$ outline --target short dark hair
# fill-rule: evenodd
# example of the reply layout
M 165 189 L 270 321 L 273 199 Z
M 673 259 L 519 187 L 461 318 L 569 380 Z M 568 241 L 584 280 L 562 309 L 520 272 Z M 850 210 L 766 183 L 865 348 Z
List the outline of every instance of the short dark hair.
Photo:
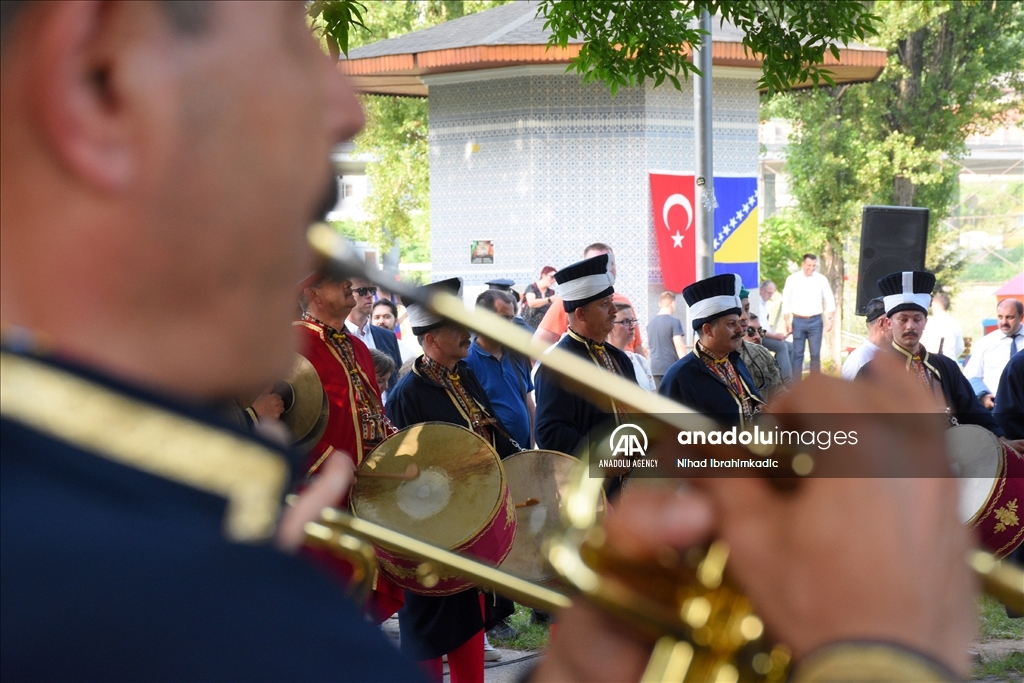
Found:
M 802 262 L 809 259 L 812 260 L 817 261 L 818 259 L 817 255 L 816 255 L 812 253 L 806 253 L 801 257 L 801 262 Z
M 939 303 L 942 309 L 948 311 L 950 305 L 950 301 L 949 297 L 946 293 L 942 292 L 937 292 L 932 298 L 933 302 Z
M 369 351 L 373 361 L 375 373 L 379 375 L 389 374 L 394 372 L 396 368 L 394 360 L 387 354 L 377 349 L 370 348 Z
M 397 318 L 398 313 L 396 304 L 388 299 L 379 299 L 374 302 L 371 308 L 371 312 L 379 306 L 384 305 L 388 307 L 393 316 Z
M 1008 298 L 1001 301 L 997 304 L 997 309 L 1005 303 L 1009 303 L 1013 305 L 1016 311 L 1018 317 L 1024 317 L 1024 304 L 1019 300 L 1012 298 Z
M 176 32 L 187 35 L 198 35 L 207 29 L 210 23 L 209 18 L 211 14 L 211 4 L 203 0 L 165 0 L 159 3 Z M 0 48 L 5 47 L 13 26 L 21 12 L 30 4 L 30 0 L 0 0 Z
M 500 300 L 512 305 L 514 310 L 515 305 L 511 296 L 507 293 L 499 290 L 489 289 L 481 293 L 476 300 L 476 305 L 492 312 L 496 312 L 496 302 Z

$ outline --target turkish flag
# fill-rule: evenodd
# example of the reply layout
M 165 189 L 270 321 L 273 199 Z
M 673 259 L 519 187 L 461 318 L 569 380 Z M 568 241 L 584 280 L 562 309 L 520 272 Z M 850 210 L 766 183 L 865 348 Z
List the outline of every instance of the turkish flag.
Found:
M 696 280 L 695 190 L 694 175 L 677 175 L 649 173 L 654 223 L 663 281 L 666 288 L 677 293 Z

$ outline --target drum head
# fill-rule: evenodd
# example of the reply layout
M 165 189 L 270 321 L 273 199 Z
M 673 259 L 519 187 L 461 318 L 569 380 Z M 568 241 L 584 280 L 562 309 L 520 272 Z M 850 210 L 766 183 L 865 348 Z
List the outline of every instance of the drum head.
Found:
M 975 425 L 961 425 L 947 430 L 945 434 L 946 445 L 952 471 L 958 479 L 960 487 L 960 498 L 959 513 L 961 521 L 966 524 L 970 524 L 989 499 L 1002 469 L 1002 446 L 990 431 Z
M 497 513 L 504 495 L 504 481 L 499 456 L 485 440 L 472 431 L 445 423 L 423 423 L 406 428 L 384 440 L 364 460 L 357 470 L 351 498 L 354 515 L 443 548 L 454 549 L 476 536 Z M 372 471 L 393 474 L 403 474 L 410 463 L 418 465 L 419 475 L 413 481 L 360 477 L 361 472 Z
M 539 501 L 536 505 L 516 508 L 517 526 L 516 537 L 511 551 L 501 566 L 502 570 L 529 581 L 544 582 L 556 580 L 557 575 L 547 564 L 542 550 L 543 543 L 548 534 L 562 530 L 561 509 L 564 493 L 576 470 L 584 465 L 576 458 L 557 451 L 532 450 L 521 452 L 506 458 L 503 462 L 512 499 L 518 505 L 533 497 Z M 602 494 L 599 510 L 600 517 L 604 512 L 604 499 Z

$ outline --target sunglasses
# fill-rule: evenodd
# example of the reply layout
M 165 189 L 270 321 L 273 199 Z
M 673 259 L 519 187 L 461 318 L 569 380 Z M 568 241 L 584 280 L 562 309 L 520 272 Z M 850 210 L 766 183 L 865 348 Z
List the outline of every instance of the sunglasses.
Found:
M 377 286 L 372 286 L 370 287 L 365 287 L 353 288 L 353 292 L 361 296 L 375 295 L 377 292 Z
M 749 337 L 753 337 L 756 335 L 763 335 L 763 329 L 757 328 L 748 327 L 745 334 Z

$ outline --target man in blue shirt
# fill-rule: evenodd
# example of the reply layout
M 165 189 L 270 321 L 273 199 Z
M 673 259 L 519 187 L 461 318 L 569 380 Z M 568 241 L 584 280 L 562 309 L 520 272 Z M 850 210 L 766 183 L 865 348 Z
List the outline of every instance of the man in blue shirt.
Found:
M 482 336 L 477 336 L 472 343 L 466 361 L 482 385 L 497 415 L 514 440 L 524 449 L 531 448 L 532 423 L 534 412 L 534 404 L 531 393 L 534 389 L 528 368 L 518 361 L 500 343 Z M 489 289 L 480 294 L 475 304 L 512 321 L 514 314 L 514 307 L 507 293 L 494 289 Z

